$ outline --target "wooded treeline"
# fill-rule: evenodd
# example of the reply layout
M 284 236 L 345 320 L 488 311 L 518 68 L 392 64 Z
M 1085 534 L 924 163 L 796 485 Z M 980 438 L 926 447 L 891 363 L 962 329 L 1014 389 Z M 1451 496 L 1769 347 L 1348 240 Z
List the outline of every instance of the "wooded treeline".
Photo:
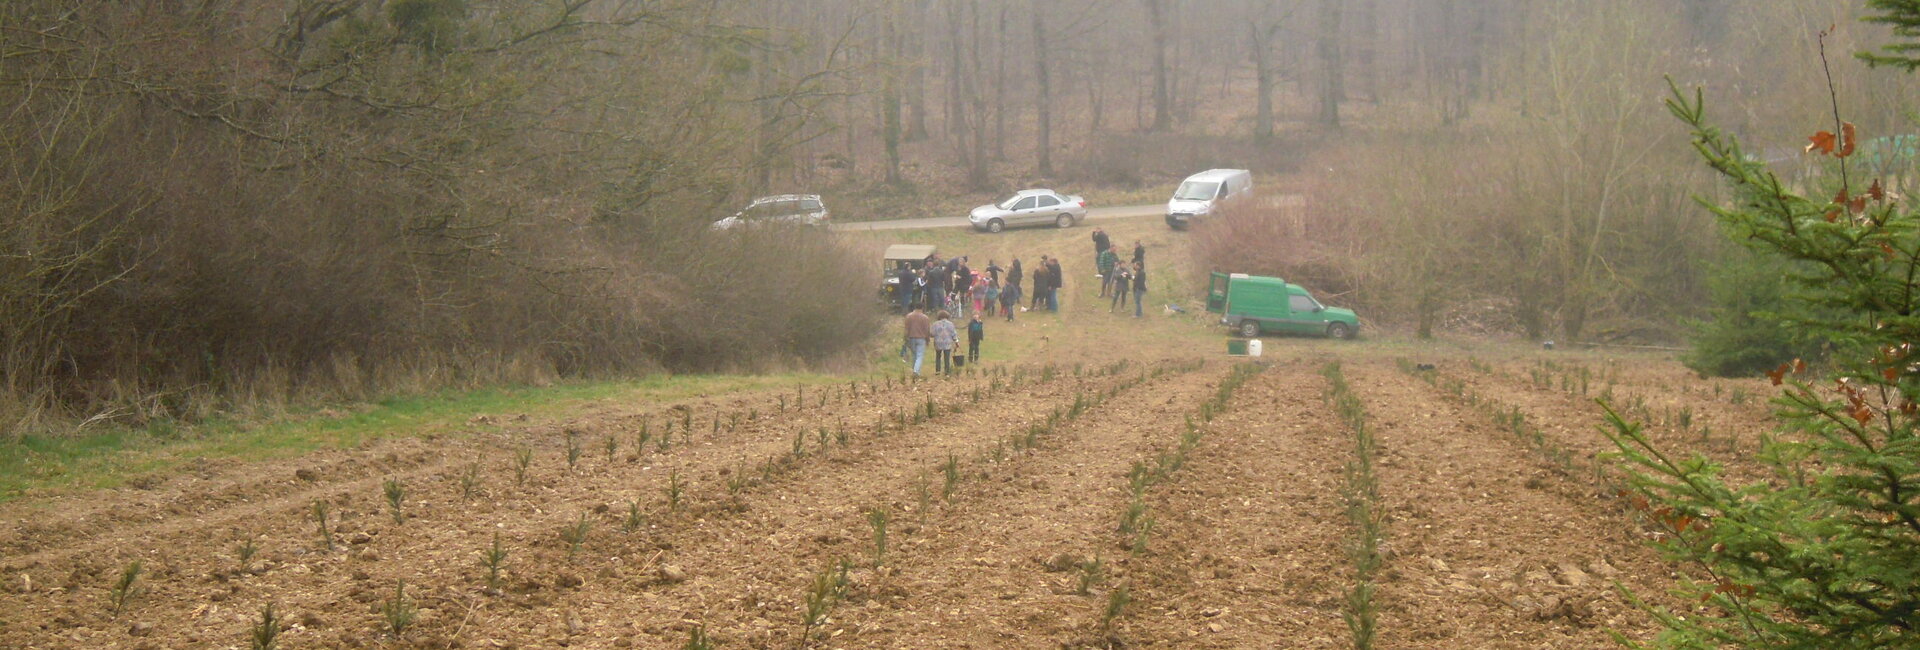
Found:
M 822 132 L 811 112 L 832 69 L 772 71 L 794 51 L 744 23 L 730 3 L 701 0 L 602 1 L 370 0 L 18 0 L 0 5 L 0 282 L 1 421 L 16 435 L 46 421 L 194 416 L 240 404 L 365 397 L 394 391 L 635 372 L 759 367 L 833 358 L 867 342 L 877 324 L 868 293 L 842 290 L 870 282 L 869 262 L 819 232 L 710 235 L 704 226 L 736 208 L 738 182 L 761 160 Z

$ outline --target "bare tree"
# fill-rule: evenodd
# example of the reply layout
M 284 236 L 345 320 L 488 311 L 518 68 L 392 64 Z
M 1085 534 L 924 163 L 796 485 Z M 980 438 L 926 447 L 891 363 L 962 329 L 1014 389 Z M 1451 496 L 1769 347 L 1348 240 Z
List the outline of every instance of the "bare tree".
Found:
M 1143 0 L 1147 10 L 1152 51 L 1152 65 L 1153 83 L 1152 88 L 1153 120 L 1149 130 L 1155 132 L 1163 132 L 1171 129 L 1172 113 L 1167 54 L 1169 37 L 1161 0 Z

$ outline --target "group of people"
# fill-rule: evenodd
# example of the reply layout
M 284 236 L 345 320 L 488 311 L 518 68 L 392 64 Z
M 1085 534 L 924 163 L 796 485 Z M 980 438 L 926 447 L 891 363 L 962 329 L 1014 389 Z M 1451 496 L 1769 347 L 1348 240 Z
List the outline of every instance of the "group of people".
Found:
M 931 344 L 935 351 L 935 371 L 944 374 L 953 372 L 957 365 L 954 360 L 960 332 L 951 321 L 952 315 L 944 309 L 936 312 L 936 321 L 915 305 L 905 317 L 905 339 L 901 352 L 902 360 L 910 363 L 915 377 L 920 375 L 927 347 Z M 968 349 L 964 359 L 970 363 L 979 361 L 981 343 L 984 339 L 984 324 L 977 311 L 966 326 Z
M 1096 264 L 1101 280 L 1100 297 L 1109 298 L 1109 314 L 1116 309 L 1124 310 L 1130 292 L 1133 299 L 1136 318 L 1143 317 L 1144 312 L 1142 303 L 1146 289 L 1145 247 L 1136 239 L 1131 261 L 1126 263 L 1120 262 L 1117 250 L 1103 229 L 1095 228 L 1092 235 Z
M 1057 310 L 1064 277 L 1059 258 L 1043 255 L 1030 276 L 1031 295 L 1022 293 L 1022 280 L 1029 280 L 1020 258 L 1015 257 L 1005 269 L 992 259 L 983 270 L 973 270 L 966 255 L 943 260 L 933 255 L 919 268 L 901 267 L 897 272 L 896 296 L 900 309 L 906 313 L 901 356 L 919 376 L 928 346 L 935 350 L 935 372 L 952 373 L 960 329 L 953 324 L 955 316 L 966 320 L 967 351 L 963 360 L 976 363 L 985 333 L 983 317 L 1003 316 L 1006 321 L 1015 321 L 1015 311 Z M 1099 297 L 1109 299 L 1109 313 L 1124 309 L 1131 293 L 1137 319 L 1142 317 L 1147 281 L 1144 244 L 1136 240 L 1130 262 L 1121 263 L 1117 251 L 1102 228 L 1095 228 L 1092 235 L 1101 285 Z M 1031 301 L 1026 307 L 1019 305 L 1023 296 Z

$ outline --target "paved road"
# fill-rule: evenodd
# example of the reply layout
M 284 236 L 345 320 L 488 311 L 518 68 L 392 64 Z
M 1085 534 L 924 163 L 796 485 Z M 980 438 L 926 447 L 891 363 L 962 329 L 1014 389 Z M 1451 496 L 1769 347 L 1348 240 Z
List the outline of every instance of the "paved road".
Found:
M 964 217 L 935 217 L 929 218 L 837 223 L 830 225 L 834 231 L 871 231 L 960 227 L 970 227 L 970 222 Z M 1085 221 L 1094 221 L 1148 216 L 1163 217 L 1166 213 L 1166 205 L 1162 203 L 1143 205 L 1100 207 L 1090 208 Z M 1297 194 L 1282 194 L 1267 199 L 1278 207 L 1298 207 L 1306 205 L 1304 196 Z
M 836 231 L 866 231 L 945 228 L 950 227 L 968 227 L 971 223 L 964 217 L 935 217 L 929 218 L 841 223 L 832 224 L 831 228 Z M 1098 207 L 1090 208 L 1085 221 L 1092 221 L 1133 217 L 1154 216 L 1164 216 L 1166 207 L 1163 203 L 1159 204 L 1128 206 Z

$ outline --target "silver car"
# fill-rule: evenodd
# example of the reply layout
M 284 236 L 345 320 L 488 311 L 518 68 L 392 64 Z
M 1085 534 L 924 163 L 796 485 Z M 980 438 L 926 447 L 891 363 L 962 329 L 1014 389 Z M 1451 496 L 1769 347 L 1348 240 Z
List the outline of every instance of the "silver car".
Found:
M 1030 189 L 1017 192 L 1010 197 L 996 204 L 985 205 L 972 209 L 968 219 L 975 229 L 996 234 L 1007 228 L 1034 225 L 1050 225 L 1062 228 L 1070 227 L 1084 220 L 1087 213 L 1085 200 L 1079 196 L 1064 196 L 1049 189 Z
M 755 200 L 748 206 L 733 216 L 718 220 L 711 227 L 715 230 L 725 230 L 742 226 L 769 225 L 794 225 L 823 226 L 828 224 L 829 213 L 818 195 L 806 195 L 790 194 L 763 197 Z

